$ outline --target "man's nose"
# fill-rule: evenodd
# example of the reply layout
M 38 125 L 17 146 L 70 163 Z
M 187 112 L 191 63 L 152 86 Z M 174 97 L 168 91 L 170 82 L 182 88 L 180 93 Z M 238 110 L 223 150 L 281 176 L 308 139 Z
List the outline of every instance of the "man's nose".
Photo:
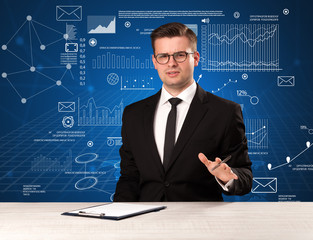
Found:
M 168 63 L 168 66 L 171 66 L 169 67 L 173 66 L 177 66 L 178 64 L 174 58 L 174 56 L 170 56 Z

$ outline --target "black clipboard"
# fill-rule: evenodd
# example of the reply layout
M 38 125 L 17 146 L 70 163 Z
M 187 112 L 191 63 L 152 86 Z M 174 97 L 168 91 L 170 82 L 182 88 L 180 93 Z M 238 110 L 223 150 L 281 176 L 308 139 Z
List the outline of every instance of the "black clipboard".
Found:
M 71 211 L 62 213 L 61 215 L 88 217 L 104 219 L 119 220 L 134 216 L 143 214 L 151 212 L 159 211 L 166 208 L 166 206 L 144 205 L 145 204 L 122 203 L 115 203 L 115 202 L 85 208 Z

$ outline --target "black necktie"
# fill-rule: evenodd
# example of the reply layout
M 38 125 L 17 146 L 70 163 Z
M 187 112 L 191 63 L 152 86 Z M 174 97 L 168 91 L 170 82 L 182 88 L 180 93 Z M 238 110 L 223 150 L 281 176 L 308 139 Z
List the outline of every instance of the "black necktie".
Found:
M 176 121 L 177 109 L 176 107 L 182 100 L 178 98 L 172 98 L 168 100 L 171 104 L 172 106 L 171 110 L 169 113 L 167 121 L 165 136 L 164 146 L 164 150 L 163 163 L 164 169 L 167 169 L 172 153 L 175 143 L 175 139 Z

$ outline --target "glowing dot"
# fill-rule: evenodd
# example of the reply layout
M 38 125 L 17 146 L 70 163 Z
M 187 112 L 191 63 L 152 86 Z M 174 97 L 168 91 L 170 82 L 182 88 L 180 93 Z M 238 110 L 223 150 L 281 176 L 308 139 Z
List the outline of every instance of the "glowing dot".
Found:
M 289 13 L 289 9 L 285 8 L 283 11 L 284 16 L 285 15 L 288 15 Z
M 307 148 L 311 147 L 311 144 L 308 140 L 306 143 Z

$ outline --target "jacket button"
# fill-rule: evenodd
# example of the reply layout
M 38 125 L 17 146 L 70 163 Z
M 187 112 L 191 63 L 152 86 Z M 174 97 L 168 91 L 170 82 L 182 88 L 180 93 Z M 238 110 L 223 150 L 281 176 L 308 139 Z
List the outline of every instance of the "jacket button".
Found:
M 165 187 L 169 187 L 170 185 L 170 183 L 166 181 L 165 184 L 164 182 Z

